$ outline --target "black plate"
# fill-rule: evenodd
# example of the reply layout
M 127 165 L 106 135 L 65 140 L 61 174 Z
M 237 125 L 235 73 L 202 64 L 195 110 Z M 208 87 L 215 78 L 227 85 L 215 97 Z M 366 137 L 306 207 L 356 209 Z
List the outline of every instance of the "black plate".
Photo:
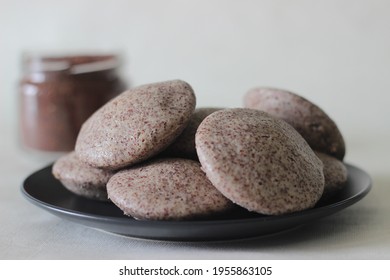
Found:
M 52 166 L 48 166 L 30 175 L 23 183 L 22 192 L 30 202 L 58 216 L 87 226 L 122 235 L 141 238 L 167 240 L 183 240 L 187 241 L 204 240 L 216 240 L 245 238 L 266 235 L 286 230 L 335 213 L 357 202 L 365 196 L 371 189 L 371 178 L 365 171 L 351 165 L 347 165 L 348 171 L 348 181 L 344 190 L 326 204 L 318 205 L 314 208 L 290 214 L 277 216 L 268 216 L 252 213 L 238 207 L 231 212 L 201 220 L 177 221 L 141 221 L 123 215 L 121 210 L 111 203 L 88 200 L 73 194 L 63 187 L 61 183 L 52 176 L 51 170 Z

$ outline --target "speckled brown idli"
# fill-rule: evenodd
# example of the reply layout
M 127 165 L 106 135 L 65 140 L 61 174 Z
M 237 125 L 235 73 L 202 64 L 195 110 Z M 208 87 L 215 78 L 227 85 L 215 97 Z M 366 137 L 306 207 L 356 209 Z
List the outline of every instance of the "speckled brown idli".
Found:
M 186 126 L 195 108 L 196 99 L 190 84 L 180 80 L 175 80 L 145 85 L 127 91 L 110 101 L 90 117 L 83 125 L 78 136 L 75 149 L 79 159 L 95 167 L 114 170 L 140 162 L 159 153 L 173 142 Z
M 52 168 L 52 172 L 55 178 L 59 180 L 69 191 L 83 197 L 96 200 L 108 200 L 106 185 L 108 181 L 114 173 L 110 171 L 100 169 L 92 167 L 80 161 L 74 152 L 64 155 L 55 162 Z
M 138 219 L 159 220 L 175 220 L 192 218 L 207 215 L 224 211 L 231 207 L 232 203 L 221 194 L 211 183 L 201 169 L 198 162 L 187 159 L 160 159 L 141 164 L 119 172 L 112 177 L 107 185 L 108 196 L 125 214 Z
M 251 90 L 244 96 L 244 106 L 248 108 L 256 109 L 264 111 L 287 122 L 297 130 L 314 150 L 322 152 L 333 156 L 343 161 L 345 153 L 345 145 L 343 137 L 336 124 L 321 108 L 304 98 L 294 93 L 283 90 L 271 88 L 263 88 L 259 87 Z
M 200 162 L 209 179 L 220 192 L 235 203 L 249 210 L 263 214 L 276 215 L 298 211 L 313 207 L 320 198 L 323 192 L 324 186 L 323 168 L 322 163 L 299 133 L 283 120 L 277 119 L 262 111 L 250 109 L 225 109 L 213 113 L 204 119 L 196 132 L 196 148 Z
M 195 145 L 195 135 L 198 127 L 203 120 L 205 118 L 209 115 L 214 112 L 223 109 L 221 108 L 210 108 L 196 108 L 187 126 L 175 141 L 165 150 L 163 154 L 167 156 L 193 159 L 197 159 L 197 155 Z
M 325 184 L 324 191 L 322 196 L 321 201 L 324 201 L 332 197 L 342 190 L 346 185 L 347 181 L 348 173 L 347 169 L 343 162 L 335 158 L 323 153 L 316 152 L 316 154 L 323 163 L 323 171 L 325 180 Z

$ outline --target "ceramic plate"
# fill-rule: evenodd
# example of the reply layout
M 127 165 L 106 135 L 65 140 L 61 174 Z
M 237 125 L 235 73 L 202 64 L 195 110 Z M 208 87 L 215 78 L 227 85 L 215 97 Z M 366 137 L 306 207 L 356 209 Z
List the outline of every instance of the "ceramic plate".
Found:
M 347 164 L 348 172 L 348 182 L 343 191 L 325 204 L 318 205 L 314 208 L 290 214 L 277 216 L 268 216 L 252 213 L 237 207 L 228 213 L 199 220 L 177 221 L 147 221 L 137 220 L 123 215 L 121 210 L 109 202 L 101 202 L 85 199 L 73 194 L 63 187 L 61 183 L 52 176 L 51 170 L 52 165 L 35 172 L 25 179 L 22 186 L 22 192 L 27 199 L 34 204 L 58 216 L 86 226 L 117 234 L 140 238 L 166 240 L 198 241 L 203 240 L 217 240 L 247 238 L 271 234 L 290 229 L 335 213 L 361 200 L 371 190 L 371 180 L 369 175 L 364 171 L 354 166 Z

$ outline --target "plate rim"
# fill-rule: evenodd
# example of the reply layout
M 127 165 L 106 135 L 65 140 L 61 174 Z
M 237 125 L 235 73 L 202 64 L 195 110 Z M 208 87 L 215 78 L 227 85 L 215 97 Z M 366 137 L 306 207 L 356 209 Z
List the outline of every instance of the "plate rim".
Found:
M 79 218 L 97 221 L 101 222 L 108 221 L 112 223 L 132 225 L 133 223 L 142 224 L 146 223 L 148 224 L 174 226 L 180 225 L 185 226 L 197 224 L 199 225 L 218 224 L 233 224 L 273 220 L 271 221 L 281 220 L 305 216 L 308 215 L 314 215 L 319 212 L 329 210 L 329 215 L 352 205 L 360 200 L 370 192 L 372 188 L 372 177 L 365 171 L 358 167 L 348 163 L 344 163 L 348 169 L 354 169 L 364 175 L 368 179 L 368 184 L 358 192 L 342 200 L 333 203 L 296 212 L 280 215 L 261 215 L 258 217 L 252 217 L 228 219 L 186 220 L 138 220 L 134 218 L 123 215 L 123 217 L 113 217 L 102 215 L 82 212 L 75 210 L 66 208 L 45 202 L 30 194 L 26 189 L 26 182 L 37 173 L 46 169 L 52 166 L 51 164 L 37 170 L 26 177 L 23 181 L 20 188 L 23 195 L 33 204 L 47 211 L 55 212 L 75 218 Z

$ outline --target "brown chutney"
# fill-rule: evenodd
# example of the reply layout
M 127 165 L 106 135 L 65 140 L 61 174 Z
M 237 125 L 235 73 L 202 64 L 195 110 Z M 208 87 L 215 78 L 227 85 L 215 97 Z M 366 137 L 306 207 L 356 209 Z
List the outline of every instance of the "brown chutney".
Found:
M 34 57 L 30 56 L 25 59 L 23 65 L 23 75 L 19 86 L 19 114 L 21 141 L 25 148 L 44 151 L 69 151 L 73 150 L 78 133 L 83 122 L 94 112 L 109 100 L 125 90 L 126 86 L 119 76 L 118 71 L 118 58 L 113 55 L 82 55 L 78 56 L 46 56 Z

